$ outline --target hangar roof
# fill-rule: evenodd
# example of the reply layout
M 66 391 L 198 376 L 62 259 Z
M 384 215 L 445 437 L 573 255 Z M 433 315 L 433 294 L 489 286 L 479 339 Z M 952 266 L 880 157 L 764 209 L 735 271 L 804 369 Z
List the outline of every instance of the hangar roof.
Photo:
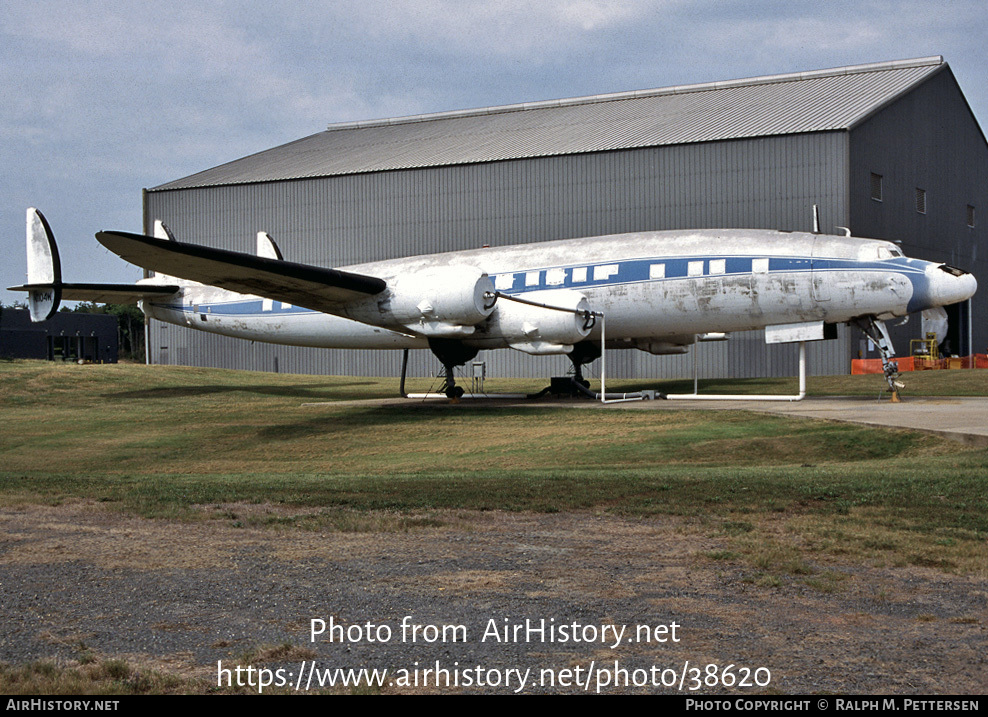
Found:
M 325 131 L 155 187 L 153 191 L 295 179 L 605 151 L 744 138 L 851 129 L 947 66 L 940 56 L 685 86 L 368 121 L 332 124 Z

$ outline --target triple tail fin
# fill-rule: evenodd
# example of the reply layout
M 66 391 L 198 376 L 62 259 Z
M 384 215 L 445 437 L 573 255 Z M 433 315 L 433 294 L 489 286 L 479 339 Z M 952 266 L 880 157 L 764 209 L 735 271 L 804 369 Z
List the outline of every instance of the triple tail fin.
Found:
M 52 232 L 46 219 L 40 211 L 32 207 L 26 211 L 27 274 L 28 305 L 32 322 L 46 321 L 58 310 L 61 299 L 61 263 Z
M 279 247 L 273 238 L 267 232 L 259 231 L 256 237 L 256 256 L 283 261 L 284 257 Z
M 37 208 L 27 208 L 26 220 L 27 275 L 28 284 L 8 288 L 12 291 L 26 291 L 28 295 L 28 306 L 32 322 L 40 322 L 50 319 L 58 310 L 62 300 L 108 303 L 136 303 L 144 299 L 159 298 L 175 294 L 181 288 L 177 285 L 153 284 L 99 284 L 63 283 L 61 275 L 61 262 L 53 233 L 43 214 Z

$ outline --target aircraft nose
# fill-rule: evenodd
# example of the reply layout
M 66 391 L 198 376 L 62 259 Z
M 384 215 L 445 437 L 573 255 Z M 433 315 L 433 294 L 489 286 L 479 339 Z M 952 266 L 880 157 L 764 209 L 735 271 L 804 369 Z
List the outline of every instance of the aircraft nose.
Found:
M 945 264 L 933 265 L 928 272 L 933 296 L 940 307 L 964 301 L 973 296 L 977 289 L 977 282 L 973 274 Z

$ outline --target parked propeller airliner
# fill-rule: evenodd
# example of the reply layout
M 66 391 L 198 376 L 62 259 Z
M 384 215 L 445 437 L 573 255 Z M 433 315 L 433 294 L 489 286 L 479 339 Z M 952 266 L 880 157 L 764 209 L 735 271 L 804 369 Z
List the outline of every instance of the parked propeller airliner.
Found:
M 154 273 L 133 285 L 63 283 L 57 247 L 46 219 L 34 208 L 27 210 L 28 284 L 11 289 L 27 291 L 33 321 L 50 319 L 62 299 L 117 303 L 138 302 L 147 317 L 233 337 L 282 344 L 331 348 L 394 349 L 430 348 L 446 368 L 446 395 L 462 395 L 453 378 L 453 367 L 469 361 L 482 349 L 512 348 L 531 354 L 567 354 L 582 382 L 581 366 L 600 356 L 602 330 L 609 348 L 635 348 L 655 354 L 684 353 L 699 335 L 765 328 L 768 342 L 823 339 L 826 324 L 856 323 L 881 346 L 891 387 L 896 371 L 883 320 L 941 307 L 971 298 L 978 286 L 972 274 L 943 264 L 905 257 L 893 242 L 809 233 L 745 229 L 651 231 L 478 249 L 394 259 L 334 269 L 288 262 L 269 235 L 258 233 L 256 255 L 178 242 L 159 221 L 152 236 L 112 231 L 98 232 L 96 240 L 127 261 Z

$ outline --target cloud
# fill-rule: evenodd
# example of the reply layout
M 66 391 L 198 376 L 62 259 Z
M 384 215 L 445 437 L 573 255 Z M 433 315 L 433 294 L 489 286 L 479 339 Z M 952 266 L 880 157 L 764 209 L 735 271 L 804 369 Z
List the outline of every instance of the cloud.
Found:
M 357 31 L 379 40 L 408 42 L 431 47 L 443 54 L 461 53 L 494 56 L 521 56 L 578 42 L 585 33 L 625 23 L 636 17 L 643 17 L 661 3 L 646 1 L 633 3 L 610 0 L 546 0 L 536 3 L 520 0 L 469 0 L 456 2 L 445 0 L 421 0 L 414 2 L 394 2 L 386 0 L 365 0 L 358 3 L 334 4 Z
M 330 123 L 692 83 L 938 54 L 947 56 L 977 114 L 988 102 L 979 72 L 985 63 L 986 12 L 973 0 L 934 4 L 910 0 L 896 3 L 851 1 L 810 4 L 776 0 L 729 2 L 709 0 L 544 0 L 328 0 L 306 3 L 238 0 L 110 3 L 93 0 L 3 0 L 4 23 L 0 27 L 0 187 L 0 239 L 6 256 L 22 257 L 23 209 L 29 203 L 45 208 L 66 248 L 66 266 L 80 265 L 75 278 L 101 279 L 87 270 L 107 257 L 92 251 L 92 231 L 103 228 L 140 229 L 140 190 L 317 132 Z M 24 269 L 13 267 L 1 279 L 15 284 Z

